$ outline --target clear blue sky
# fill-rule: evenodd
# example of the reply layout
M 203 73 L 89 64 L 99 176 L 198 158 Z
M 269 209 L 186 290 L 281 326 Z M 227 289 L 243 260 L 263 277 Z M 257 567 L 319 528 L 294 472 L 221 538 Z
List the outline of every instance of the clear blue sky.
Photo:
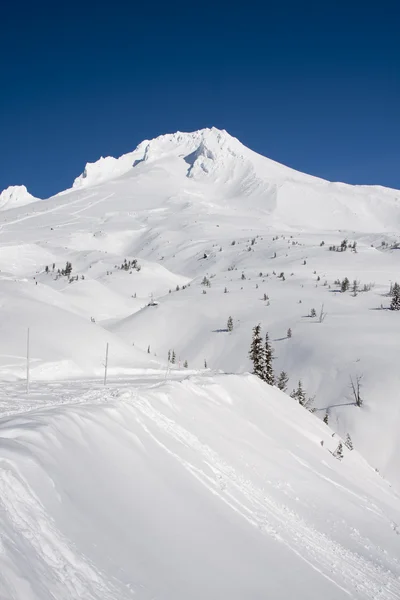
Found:
M 254 150 L 297 169 L 332 180 L 400 187 L 400 1 L 379 0 L 264 2 L 207 1 L 199 2 L 96 2 L 17 2 L 2 0 L 0 16 L 0 190 L 9 185 L 24 183 L 33 194 L 43 198 L 70 186 L 75 176 L 81 173 L 86 162 L 95 160 L 102 155 L 119 155 L 133 149 L 141 140 L 177 130 L 188 131 L 211 126 L 224 128 Z

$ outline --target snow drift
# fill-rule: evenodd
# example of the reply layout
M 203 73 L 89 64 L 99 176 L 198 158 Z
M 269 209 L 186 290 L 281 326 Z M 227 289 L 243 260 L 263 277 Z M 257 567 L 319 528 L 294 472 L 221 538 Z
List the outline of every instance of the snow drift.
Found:
M 49 408 L 0 420 L 0 518 L 2 534 L 0 560 L 0 595 L 9 600 L 43 600 L 79 598 L 105 600 L 164 598 L 174 600 L 214 598 L 295 598 L 339 600 L 345 598 L 393 600 L 400 595 L 399 532 L 400 512 L 398 495 L 365 462 L 356 451 L 345 449 L 341 462 L 331 455 L 339 441 L 329 428 L 283 394 L 250 376 L 197 377 L 134 389 L 131 385 L 104 390 L 81 391 L 80 404 Z

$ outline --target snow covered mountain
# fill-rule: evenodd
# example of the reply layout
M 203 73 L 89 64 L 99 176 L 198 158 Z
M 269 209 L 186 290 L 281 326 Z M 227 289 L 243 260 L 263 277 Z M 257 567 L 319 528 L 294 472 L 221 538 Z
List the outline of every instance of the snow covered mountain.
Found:
M 302 576 L 307 580 L 305 598 L 396 598 L 398 594 L 399 519 L 400 458 L 397 362 L 400 334 L 400 313 L 388 310 L 390 284 L 400 280 L 400 191 L 374 186 L 353 186 L 325 181 L 296 171 L 255 153 L 224 131 L 213 128 L 190 133 L 175 133 L 142 142 L 134 151 L 119 158 L 107 157 L 88 165 L 70 188 L 47 200 L 21 205 L 27 189 L 0 194 L 0 383 L 1 387 L 0 455 L 10 461 L 4 472 L 8 545 L 0 591 L 6 598 L 128 598 L 133 590 L 140 599 L 197 597 L 264 598 L 267 590 L 275 598 L 292 598 Z M 275 350 L 274 370 L 288 372 L 290 392 L 301 381 L 316 410 L 313 416 L 293 400 L 244 374 L 251 369 L 248 353 L 253 327 L 260 322 Z M 99 489 L 101 474 L 114 482 L 116 511 L 108 512 L 106 499 L 94 513 L 79 490 Z M 186 530 L 203 506 L 208 506 L 199 529 L 187 563 L 200 566 L 175 583 L 172 578 L 188 547 Z M 209 569 L 207 535 L 212 537 L 210 561 L 234 548 L 232 578 L 202 577 Z M 36 546 L 26 541 L 40 534 L 20 526 L 29 513 L 52 529 L 51 561 L 40 536 Z M 135 516 L 127 516 L 135 494 L 123 471 L 127 466 L 144 491 L 144 506 L 135 504 Z M 293 588 L 280 575 L 271 557 L 292 555 Z M 109 428 L 106 449 L 113 448 L 102 474 L 91 467 Z M 330 454 L 349 433 L 356 449 L 339 461 Z M 30 332 L 31 395 L 24 398 L 27 328 Z M 153 548 L 175 534 L 179 541 L 169 560 L 164 549 L 157 557 Z M 71 587 L 65 590 L 64 563 L 79 565 Z M 172 514 L 184 487 L 189 508 L 178 519 Z M 100 391 L 107 343 L 110 390 Z M 26 513 L 12 512 L 15 492 L 27 499 Z M 360 379 L 362 406 L 357 407 L 349 385 Z M 240 562 L 242 542 L 259 567 Z M 87 474 L 73 469 L 77 458 L 94 476 L 82 487 Z M 105 538 L 113 540 L 114 561 L 101 550 Z M 127 525 L 141 533 L 135 542 L 124 537 Z M 139 524 L 156 520 L 159 530 L 149 533 Z M 157 460 L 166 467 L 170 484 L 163 484 Z M 258 562 L 265 553 L 272 566 L 264 572 Z M 341 294 L 339 282 L 347 277 L 352 288 Z M 52 467 L 53 444 L 61 448 Z M 168 352 L 177 356 L 167 372 Z M 166 511 L 151 503 L 155 493 Z M 26 595 L 16 581 L 28 580 Z M 229 315 L 233 320 L 233 332 L 226 329 Z M 220 371 L 238 374 L 230 377 L 215 374 Z M 221 528 L 213 528 L 218 514 Z M 44 584 L 37 573 L 46 572 Z M 116 500 L 126 495 L 126 505 Z

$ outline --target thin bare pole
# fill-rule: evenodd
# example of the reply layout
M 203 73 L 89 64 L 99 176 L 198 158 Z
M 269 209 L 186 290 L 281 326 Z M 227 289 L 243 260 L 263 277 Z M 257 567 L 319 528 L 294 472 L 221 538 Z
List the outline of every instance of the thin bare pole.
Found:
M 26 371 L 26 393 L 29 394 L 30 374 L 29 368 L 30 350 L 30 330 L 28 327 L 27 332 L 27 350 Z
M 109 344 L 107 341 L 106 347 L 105 364 L 104 381 L 104 386 L 106 386 L 107 380 L 108 359 Z

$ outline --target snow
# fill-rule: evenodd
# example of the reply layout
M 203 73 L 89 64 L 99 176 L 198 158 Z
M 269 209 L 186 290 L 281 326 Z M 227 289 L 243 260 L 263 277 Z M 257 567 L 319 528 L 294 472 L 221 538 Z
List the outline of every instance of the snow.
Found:
M 0 194 L 0 210 L 8 210 L 15 207 L 23 206 L 29 204 L 33 202 L 37 202 L 39 199 L 32 196 L 24 185 L 19 186 L 10 186 L 4 190 Z
M 35 388 L 34 397 L 47 394 L 46 407 L 1 419 L 1 511 L 2 545 L 0 577 L 0 593 L 11 600 L 65 598 L 113 599 L 162 597 L 168 599 L 227 597 L 234 599 L 271 597 L 316 599 L 365 598 L 395 599 L 400 593 L 399 537 L 397 527 L 400 517 L 399 497 L 383 478 L 374 472 L 356 451 L 345 450 L 342 462 L 331 456 L 339 441 L 329 428 L 282 393 L 267 386 L 252 376 L 197 375 L 180 380 L 156 383 L 116 381 L 106 390 L 83 384 L 75 386 L 76 397 L 57 405 L 58 387 Z M 11 386 L 6 389 L 12 406 L 19 391 Z
M 253 152 L 226 132 L 212 128 L 190 133 L 177 132 L 142 142 L 135 150 L 119 158 L 106 157 L 88 165 L 70 189 L 37 203 L 22 185 L 0 194 L 0 437 L 1 495 L 0 597 L 14 600 L 58 598 L 212 598 L 398 598 L 399 567 L 400 413 L 397 400 L 400 315 L 388 310 L 390 282 L 399 281 L 400 234 L 399 191 L 375 186 L 351 186 L 304 175 Z M 312 415 L 287 396 L 249 376 L 248 352 L 252 329 L 258 322 L 269 335 L 275 352 L 274 371 L 289 373 L 289 393 L 301 380 L 317 411 Z M 356 448 L 339 461 L 331 454 L 348 432 Z M 363 406 L 356 407 L 349 388 L 350 379 L 361 375 Z M 347 277 L 369 291 L 340 293 L 335 281 Z M 31 394 L 25 392 L 27 328 L 30 332 Z M 331 252 L 345 238 L 357 242 L 357 251 Z M 108 388 L 102 386 L 106 345 L 109 344 Z M 167 369 L 168 350 L 174 350 L 178 361 Z M 59 272 L 72 263 L 71 279 Z M 233 317 L 233 332 L 225 330 L 229 315 Z M 121 268 L 127 259 L 140 267 Z M 322 305 L 327 317 L 320 323 L 318 318 Z M 331 429 L 321 421 L 327 413 Z

